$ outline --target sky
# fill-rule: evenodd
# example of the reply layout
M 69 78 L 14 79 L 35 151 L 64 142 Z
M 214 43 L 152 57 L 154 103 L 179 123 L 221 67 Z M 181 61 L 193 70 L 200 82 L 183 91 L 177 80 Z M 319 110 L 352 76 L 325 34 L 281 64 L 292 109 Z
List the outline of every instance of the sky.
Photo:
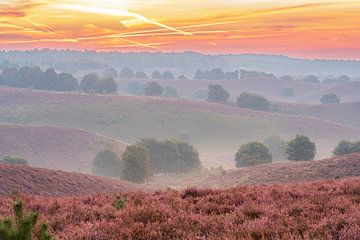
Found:
M 36 48 L 92 50 L 101 51 L 123 51 L 172 52 L 193 51 L 210 54 L 227 53 L 254 53 L 288 55 L 293 57 L 341 59 L 360 59 L 360 0 L 343 0 L 339 1 L 323 0 L 294 0 L 290 1 L 278 0 L 156 0 L 0 0 L 0 49 L 31 49 Z

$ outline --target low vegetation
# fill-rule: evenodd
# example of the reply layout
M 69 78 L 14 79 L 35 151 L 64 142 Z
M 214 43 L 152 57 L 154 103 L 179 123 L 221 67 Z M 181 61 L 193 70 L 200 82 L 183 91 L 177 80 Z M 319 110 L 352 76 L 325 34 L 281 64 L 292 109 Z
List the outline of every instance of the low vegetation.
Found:
M 28 161 L 25 158 L 17 156 L 5 156 L 1 161 L 0 159 L 0 163 L 14 164 L 27 165 L 28 165 Z

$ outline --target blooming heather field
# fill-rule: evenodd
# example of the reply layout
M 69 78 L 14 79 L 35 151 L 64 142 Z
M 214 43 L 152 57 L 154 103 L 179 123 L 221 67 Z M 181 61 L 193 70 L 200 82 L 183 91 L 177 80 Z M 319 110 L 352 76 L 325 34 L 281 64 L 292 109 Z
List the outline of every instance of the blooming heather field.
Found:
M 355 178 L 344 180 L 332 180 L 319 182 L 296 184 L 249 186 L 240 187 L 226 190 L 204 190 L 190 189 L 180 192 L 168 190 L 164 192 L 119 194 L 128 201 L 122 210 L 116 210 L 112 205 L 115 199 L 115 195 L 101 195 L 71 198 L 50 198 L 34 196 L 17 196 L 26 202 L 28 210 L 40 211 L 41 219 L 49 222 L 51 231 L 60 239 L 75 240 L 85 239 L 90 240 L 135 239 L 153 240 L 168 239 L 345 239 L 360 239 L 360 178 Z M 0 216 L 4 217 L 11 214 L 11 205 L 14 197 L 1 197 L 0 202 Z

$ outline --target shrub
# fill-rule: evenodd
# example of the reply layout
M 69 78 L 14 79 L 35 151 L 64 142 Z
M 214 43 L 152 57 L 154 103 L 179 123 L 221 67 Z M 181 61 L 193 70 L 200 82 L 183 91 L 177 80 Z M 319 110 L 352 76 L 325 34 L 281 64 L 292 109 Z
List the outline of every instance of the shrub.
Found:
M 333 152 L 335 156 L 341 156 L 353 153 L 360 152 L 360 141 L 354 142 L 352 142 L 344 140 L 342 141 L 340 141 L 336 147 Z
M 265 98 L 262 96 L 255 94 L 243 92 L 237 99 L 237 106 L 243 108 L 247 108 L 262 111 L 268 111 L 270 110 L 271 106 L 270 102 Z
M 28 165 L 28 161 L 25 158 L 16 156 L 5 156 L 4 158 L 3 156 L 2 162 L 4 163 L 13 164 L 24 165 Z
M 122 159 L 124 162 L 124 167 L 122 173 L 122 179 L 133 182 L 138 183 L 144 183 L 149 177 L 149 155 L 147 150 L 143 147 L 139 145 L 132 145 L 128 146 L 123 154 Z
M 327 94 L 323 95 L 323 96 L 320 100 L 321 103 L 324 104 L 336 104 L 340 103 L 341 100 L 339 99 L 337 95 L 333 93 L 331 93 Z
M 18 201 L 13 203 L 13 208 L 15 219 L 7 219 L 0 221 L 0 240 L 32 240 L 33 232 L 38 219 L 38 214 L 34 212 L 24 215 L 24 206 L 22 202 Z M 48 232 L 47 224 L 42 223 L 40 232 L 37 237 L 38 240 L 55 240 Z
M 109 149 L 105 149 L 97 153 L 97 154 L 93 163 L 93 173 L 100 176 L 116 177 L 120 177 L 122 168 L 123 166 L 121 159 L 118 157 L 116 153 Z
M 112 204 L 112 205 L 115 209 L 120 210 L 124 208 L 126 204 L 127 200 L 122 198 L 123 197 L 117 196 L 115 201 Z
M 207 94 L 207 101 L 219 103 L 226 104 L 230 96 L 229 92 L 224 89 L 220 84 L 216 84 L 214 85 L 209 85 L 208 91 Z
M 315 143 L 310 141 L 309 137 L 301 135 L 297 135 L 295 139 L 291 140 L 286 146 L 286 151 L 287 159 L 290 160 L 296 161 L 300 161 L 305 160 L 303 161 L 313 160 L 315 156 L 316 151 L 316 147 Z
M 263 144 L 268 147 L 268 148 L 272 154 L 274 160 L 277 161 L 283 160 L 287 158 L 285 157 L 286 145 L 286 141 L 282 139 L 278 136 L 273 136 L 270 136 L 265 139 L 264 138 Z
M 167 140 L 163 141 L 158 141 L 154 139 L 142 139 L 139 144 L 148 150 L 150 158 L 150 164 L 152 172 L 163 172 L 170 173 L 187 172 L 198 169 L 201 165 L 198 153 L 194 147 L 188 143 L 176 141 Z
M 145 95 L 148 96 L 161 96 L 162 92 L 163 94 L 163 89 L 158 83 L 154 82 L 151 82 L 147 84 L 144 90 Z
M 236 166 L 237 167 L 246 167 L 258 165 L 262 164 L 271 163 L 273 159 L 271 154 L 269 150 L 264 144 L 257 142 L 251 142 L 241 146 L 235 156 Z
M 289 86 L 286 86 L 282 88 L 280 94 L 281 96 L 286 97 L 294 97 L 295 95 L 294 89 L 293 88 Z

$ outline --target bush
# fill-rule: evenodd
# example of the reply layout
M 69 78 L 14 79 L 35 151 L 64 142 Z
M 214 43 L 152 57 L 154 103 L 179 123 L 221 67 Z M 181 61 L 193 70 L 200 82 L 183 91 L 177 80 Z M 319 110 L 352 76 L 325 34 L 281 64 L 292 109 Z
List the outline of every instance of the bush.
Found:
M 148 180 L 150 174 L 149 167 L 149 155 L 147 150 L 143 147 L 139 145 L 132 145 L 128 146 L 123 154 L 122 159 L 124 163 L 124 167 L 122 173 L 122 179 L 133 182 L 138 183 L 143 183 Z
M 335 156 L 341 156 L 349 154 L 354 153 L 360 152 L 360 141 L 354 142 L 352 142 L 344 140 L 342 141 L 340 141 L 336 147 L 333 152 Z
M 333 93 L 328 93 L 330 94 L 325 94 L 320 100 L 321 103 L 324 104 L 336 104 L 340 103 L 341 100 L 339 99 L 337 95 Z
M 121 174 L 121 172 L 123 165 L 121 160 L 117 155 L 116 153 L 111 150 L 107 149 L 106 149 L 97 153 L 97 154 L 93 163 L 93 173 L 100 176 L 114 177 L 119 178 Z
M 188 172 L 200 168 L 201 164 L 198 153 L 195 148 L 191 145 L 187 143 L 183 142 L 166 140 L 167 141 L 158 141 L 154 139 L 144 139 L 139 142 L 139 144 L 148 150 L 150 158 L 150 165 L 152 172 L 157 173 L 171 173 Z
M 277 161 L 284 160 L 286 159 L 285 155 L 286 147 L 286 141 L 282 139 L 278 136 L 274 136 L 274 135 L 266 138 L 263 142 L 264 145 L 268 147 L 268 148 L 272 154 L 274 160 Z
M 295 96 L 295 93 L 293 88 L 289 86 L 286 86 L 282 88 L 280 94 L 280 95 L 284 97 L 288 97 L 290 98 Z
M 271 106 L 270 102 L 265 98 L 262 96 L 255 94 L 243 92 L 237 99 L 237 106 L 243 108 L 247 108 L 262 111 L 268 111 L 270 110 Z
M 151 82 L 147 84 L 144 90 L 145 95 L 148 96 L 161 96 L 163 92 L 163 88 L 157 83 L 155 82 Z
M 38 214 L 34 212 L 24 215 L 24 206 L 22 202 L 16 201 L 13 205 L 13 212 L 14 210 L 15 219 L 11 219 L 11 218 L 0 221 L 0 240 L 33 240 L 32 236 L 35 235 L 33 232 L 38 219 Z M 48 229 L 47 224 L 43 223 L 41 226 L 40 231 L 36 239 L 41 240 L 54 240 L 54 238 L 48 233 Z
M 5 156 L 4 158 L 3 156 L 2 162 L 4 163 L 13 164 L 24 165 L 28 165 L 28 161 L 24 158 L 16 156 Z
M 313 160 L 315 156 L 316 152 L 316 147 L 315 143 L 310 141 L 309 137 L 301 135 L 297 135 L 295 139 L 291 140 L 286 146 L 286 155 L 288 160 L 299 161 L 304 161 Z
M 242 145 L 235 155 L 236 167 L 246 167 L 258 165 L 263 164 L 271 163 L 273 159 L 272 155 L 267 147 L 263 144 L 259 142 L 251 142 L 246 144 Z
M 209 85 L 208 91 L 207 94 L 207 101 L 219 103 L 226 104 L 230 96 L 229 92 L 224 89 L 220 84 L 216 84 L 214 85 Z

